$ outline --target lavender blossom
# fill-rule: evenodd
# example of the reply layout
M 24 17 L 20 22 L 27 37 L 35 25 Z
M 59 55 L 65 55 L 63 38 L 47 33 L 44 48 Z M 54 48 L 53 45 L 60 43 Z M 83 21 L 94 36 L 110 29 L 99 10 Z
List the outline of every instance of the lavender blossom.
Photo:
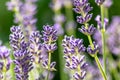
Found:
M 6 73 L 10 68 L 11 61 L 10 56 L 10 51 L 7 47 L 3 46 L 0 46 L 0 79 L 2 80 L 4 77 L 5 79 L 7 74 Z M 10 75 L 9 74 L 9 76 L 10 76 Z
M 43 32 L 42 30 L 43 37 L 42 35 L 43 45 L 44 47 L 49 54 L 53 53 L 53 50 L 54 52 L 57 48 L 56 42 L 57 38 L 57 32 L 54 28 L 54 26 L 46 25 L 44 26 L 43 27 Z M 47 60 L 46 58 L 43 62 L 43 67 L 48 70 L 51 71 L 57 70 L 54 68 L 56 63 L 57 62 L 51 62 L 49 65 L 48 61 L 49 63 L 48 59 L 49 61 L 49 57 Z M 49 55 L 48 54 L 48 56 L 49 56 Z M 50 69 L 49 70 L 49 68 L 50 68 Z
M 63 40 L 63 43 L 62 44 L 64 48 L 64 57 L 66 61 L 66 66 L 64 66 L 68 69 L 70 69 L 68 70 L 74 72 L 72 73 L 68 73 L 72 75 L 72 78 L 76 79 L 74 80 L 79 80 L 84 79 L 85 75 L 86 75 L 86 71 L 85 70 L 87 65 L 85 61 L 84 62 L 85 55 L 84 57 L 81 53 L 85 51 L 85 48 L 83 44 L 83 40 L 81 39 L 75 39 L 73 36 L 69 37 L 65 36 Z
M 52 25 L 52 27 L 48 25 L 44 26 L 43 27 L 42 35 L 43 33 L 43 38 L 42 38 L 44 42 L 44 46 L 48 52 L 51 51 L 53 51 L 57 48 L 56 43 L 55 43 L 57 39 L 57 34 L 56 36 L 57 32 L 53 27 Z
M 89 47 L 88 45 L 87 52 L 92 55 L 93 54 L 97 54 L 95 53 L 99 52 L 99 47 L 97 43 L 95 42 L 93 42 L 94 47 L 93 49 L 90 44 Z
M 90 15 L 89 12 L 94 8 L 90 6 L 90 3 L 88 3 L 88 0 L 73 0 L 73 5 L 76 7 L 72 9 L 77 13 L 81 15 L 79 16 L 77 16 L 77 22 L 81 24 L 83 24 L 85 25 L 80 28 L 79 27 L 79 31 L 86 35 L 90 35 L 94 34 L 94 33 L 96 29 L 93 24 L 89 26 L 88 22 L 91 20 L 93 14 L 91 13 Z
M 79 29 L 80 32 L 87 35 L 91 35 L 95 33 L 96 29 L 94 26 L 95 25 L 90 25 L 87 30 L 85 27 L 86 26 L 83 26 L 80 28 Z
M 25 42 L 25 39 L 22 31 L 21 30 L 20 26 L 13 26 L 11 29 L 12 34 L 10 36 L 10 42 L 11 46 L 13 49 L 14 56 L 15 58 L 14 62 L 15 66 L 14 70 L 16 75 L 16 79 L 19 80 L 27 80 L 29 76 L 28 75 L 29 71 L 33 68 L 32 66 L 31 59 L 31 55 L 28 49 L 29 45 L 29 43 Z
M 41 54 L 42 50 L 42 43 L 40 42 L 41 40 L 40 41 L 41 36 L 39 32 L 40 31 L 34 31 L 30 36 L 29 43 L 30 41 L 30 51 L 32 55 L 33 61 L 36 63 L 40 63 L 43 57 L 42 52 Z

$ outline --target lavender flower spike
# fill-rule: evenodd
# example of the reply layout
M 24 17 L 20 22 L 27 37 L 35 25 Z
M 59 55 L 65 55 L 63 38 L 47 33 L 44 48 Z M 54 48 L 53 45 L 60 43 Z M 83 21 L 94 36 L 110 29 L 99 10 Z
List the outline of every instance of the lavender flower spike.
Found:
M 48 53 L 48 57 L 48 59 L 45 59 L 43 62 L 43 67 L 49 71 L 53 71 L 57 69 L 53 68 L 55 67 L 56 62 L 51 62 L 51 56 L 50 58 L 49 55 L 50 57 L 52 52 L 53 53 L 57 48 L 56 42 L 57 38 L 57 32 L 54 28 L 54 26 L 46 25 L 42 27 L 44 28 L 43 29 L 42 34 L 43 34 L 42 39 L 44 43 L 43 44 L 43 45 L 45 49 Z
M 90 7 L 90 3 L 89 5 L 88 0 L 80 0 L 82 1 L 78 0 L 73 0 L 73 5 L 76 7 L 72 9 L 77 13 L 81 14 L 81 16 L 77 16 L 77 22 L 81 24 L 87 23 L 92 17 L 92 16 L 93 15 L 88 13 L 94 8 Z
M 7 47 L 3 46 L 0 46 L 0 80 L 5 79 L 6 79 L 7 76 L 11 77 L 9 73 L 9 75 L 5 73 L 10 69 L 11 60 L 10 57 L 10 51 Z M 8 79 L 10 79 L 9 77 Z M 4 75 L 3 76 L 3 74 L 4 74 Z
M 33 31 L 31 35 L 30 36 L 29 40 L 30 44 L 30 53 L 31 51 L 33 61 L 37 64 L 40 63 L 43 57 L 43 56 L 41 52 L 42 52 L 42 48 L 43 46 L 41 42 L 41 36 L 39 31 Z
M 29 44 L 30 43 L 25 42 L 25 39 L 22 31 L 21 30 L 20 26 L 13 26 L 11 29 L 12 34 L 10 36 L 10 42 L 11 46 L 13 49 L 14 56 L 15 58 L 14 62 L 15 66 L 14 70 L 16 75 L 16 79 L 19 80 L 28 80 L 29 75 L 28 77 L 29 70 L 30 71 L 33 67 L 32 66 L 31 59 L 31 55 L 28 48 Z
M 89 12 L 94 8 L 90 6 L 90 3 L 88 3 L 88 0 L 73 0 L 73 5 L 76 7 L 72 9 L 77 13 L 81 15 L 79 16 L 77 16 L 77 22 L 81 24 L 85 24 L 81 27 L 83 28 L 79 28 L 79 31 L 86 35 L 90 35 L 94 34 L 94 33 L 96 29 L 93 24 L 91 25 L 88 24 L 88 23 L 91 19 L 93 14 L 91 13 L 90 15 Z
M 119 30 L 120 22 L 120 16 L 114 16 L 112 19 L 112 21 L 106 32 L 107 32 L 108 37 L 107 42 L 108 47 L 111 52 L 116 55 L 118 55 L 120 52 L 120 28 Z
M 52 25 L 52 27 L 48 25 L 44 26 L 43 27 L 43 32 L 42 30 L 43 37 L 44 38 L 42 38 L 44 42 L 44 46 L 45 48 L 48 52 L 56 50 L 57 47 L 55 41 L 56 43 L 57 37 L 57 32 L 53 27 Z
M 75 39 L 73 36 L 69 37 L 65 36 L 63 40 L 63 44 L 62 44 L 64 48 L 64 57 L 66 61 L 66 66 L 65 66 L 69 71 L 69 75 L 73 75 L 69 77 L 71 77 L 75 79 L 76 80 L 80 80 L 84 79 L 85 75 L 86 75 L 86 71 L 85 70 L 87 65 L 84 59 L 86 57 L 81 54 L 81 53 L 85 51 L 85 48 L 83 44 L 83 40 L 81 39 Z M 72 70 L 72 74 L 71 72 Z

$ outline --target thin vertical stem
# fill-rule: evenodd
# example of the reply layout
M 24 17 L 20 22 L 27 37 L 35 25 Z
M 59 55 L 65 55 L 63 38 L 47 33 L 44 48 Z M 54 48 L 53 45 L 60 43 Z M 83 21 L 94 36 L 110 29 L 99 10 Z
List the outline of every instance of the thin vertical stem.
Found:
M 102 37 L 102 50 L 103 56 L 104 68 L 105 74 L 106 72 L 106 55 L 105 51 L 106 53 L 105 48 L 105 31 L 104 18 L 104 6 L 102 4 L 100 7 L 101 11 L 101 15 L 102 27 L 101 33 Z
M 94 57 L 98 67 L 104 79 L 105 80 L 107 80 L 107 77 L 103 69 L 97 56 L 97 55 Z
M 51 59 L 51 53 L 49 51 L 48 60 L 48 70 L 47 79 L 45 80 L 49 80 L 50 71 L 50 67 Z

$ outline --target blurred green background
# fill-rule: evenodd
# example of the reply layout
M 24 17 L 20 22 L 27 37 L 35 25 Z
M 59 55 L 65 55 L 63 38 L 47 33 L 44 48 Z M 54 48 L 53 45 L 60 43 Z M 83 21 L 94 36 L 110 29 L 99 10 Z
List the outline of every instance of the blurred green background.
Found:
M 4 41 L 2 42 L 4 43 L 8 43 L 9 40 L 10 28 L 13 24 L 14 26 L 13 18 L 14 20 L 14 13 L 10 11 L 8 11 L 6 6 L 6 2 L 10 0 L 0 0 L 0 40 Z M 54 24 L 53 19 L 54 13 L 50 7 L 50 4 L 52 0 L 38 0 L 37 5 L 37 14 L 35 16 L 37 19 L 38 20 L 36 26 L 37 24 L 37 29 L 41 30 L 43 25 L 50 24 L 50 25 Z M 109 12 L 109 17 L 111 21 L 112 16 L 117 16 L 115 15 L 119 16 L 120 14 L 120 0 L 113 0 L 113 5 L 110 7 Z M 96 16 L 96 15 L 100 14 L 100 10 L 98 6 L 95 4 L 94 0 L 89 0 L 94 9 L 93 8 L 92 14 L 93 12 L 93 17 L 90 23 L 96 24 L 96 21 L 95 23 L 94 19 Z M 84 37 L 85 42 L 86 40 L 85 44 L 86 46 L 88 42 L 87 41 L 86 37 L 83 35 L 79 33 L 77 33 L 77 37 Z M 59 78 L 59 69 L 56 75 L 55 80 L 58 80 Z M 63 7 L 62 9 L 63 13 L 65 12 Z M 74 12 L 74 19 L 76 19 L 75 16 L 76 15 Z M 56 55 L 52 56 L 55 57 L 56 57 Z

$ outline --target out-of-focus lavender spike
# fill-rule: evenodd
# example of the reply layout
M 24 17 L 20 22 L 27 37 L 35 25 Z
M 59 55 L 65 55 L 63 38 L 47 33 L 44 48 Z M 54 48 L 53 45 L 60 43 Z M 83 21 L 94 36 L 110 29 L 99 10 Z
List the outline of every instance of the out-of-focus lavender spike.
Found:
M 106 18 L 104 18 L 104 23 L 102 27 L 102 24 L 101 17 L 102 16 L 98 15 L 97 16 L 95 19 L 97 22 L 98 27 L 100 30 L 103 29 L 103 26 L 105 30 L 106 28 L 106 27 L 108 24 L 108 19 Z
M 68 73 L 73 76 L 71 77 L 77 80 L 83 79 L 85 77 L 86 73 L 85 69 L 87 65 L 85 61 L 84 63 L 84 58 L 85 58 L 81 53 L 85 51 L 85 48 L 83 44 L 83 40 L 81 39 L 75 39 L 72 35 L 71 37 L 65 36 L 63 40 L 63 43 L 62 44 L 64 48 L 64 57 L 66 61 L 66 66 L 65 67 L 71 71 L 71 69 L 73 73 Z M 80 71 L 78 71 L 79 68 Z M 76 71 L 77 69 L 77 73 Z M 80 73 L 82 74 L 79 74 Z
M 113 4 L 113 1 L 111 0 L 105 0 L 103 4 L 104 6 L 108 8 L 112 6 L 111 5 Z
M 63 1 L 61 0 L 52 0 L 52 2 L 51 7 L 54 12 L 55 15 L 53 19 L 55 23 L 54 26 L 54 28 L 58 31 L 57 34 L 58 35 L 63 35 L 64 33 L 64 31 L 62 27 L 63 22 L 65 22 L 65 17 L 60 11 L 63 5 Z M 59 13 L 58 14 L 58 12 L 59 12 Z
M 96 41 L 99 46 L 99 53 L 102 54 L 102 39 L 101 34 L 99 30 L 95 30 L 97 31 L 94 33 L 93 37 L 95 41 L 95 43 Z
M 120 28 L 119 30 L 120 22 L 120 17 L 118 16 L 116 16 L 112 18 L 112 21 L 110 25 L 107 30 L 108 39 L 107 40 L 108 47 L 110 51 L 114 54 L 116 54 L 116 55 L 120 53 L 120 41 L 119 43 L 120 39 Z
M 57 11 L 61 9 L 63 4 L 63 1 L 61 0 L 53 0 L 53 3 L 49 6 L 55 11 Z
M 16 75 L 16 79 L 21 80 L 22 79 L 23 80 L 27 80 L 29 76 L 28 75 L 28 74 L 31 70 L 33 68 L 31 60 L 31 55 L 28 48 L 29 48 L 29 43 L 25 42 L 25 40 L 22 30 L 21 32 L 21 27 L 19 26 L 13 26 L 11 29 L 12 34 L 11 32 L 10 37 L 10 42 L 11 46 L 13 49 L 14 56 L 15 58 L 14 62 L 15 66 L 14 70 Z
M 7 75 L 10 77 L 10 74 L 7 74 L 7 71 L 10 69 L 10 65 L 12 61 L 10 58 L 10 50 L 6 47 L 1 45 L 0 48 L 0 79 L 2 80 L 2 79 L 7 77 Z M 5 73 L 6 73 L 6 74 L 5 75 Z M 8 79 L 9 79 L 9 78 L 8 77 Z
M 25 1 L 17 0 L 12 0 L 6 3 L 7 7 L 8 5 L 8 10 L 14 11 L 15 13 L 15 17 L 14 22 L 18 24 L 23 25 L 21 26 L 25 28 L 23 28 L 25 33 L 26 31 L 29 33 L 26 33 L 26 36 L 30 35 L 31 31 L 36 30 L 36 26 L 35 26 L 37 19 L 34 18 L 34 16 L 36 12 L 36 5 L 35 4 L 37 0 L 23 0 Z

